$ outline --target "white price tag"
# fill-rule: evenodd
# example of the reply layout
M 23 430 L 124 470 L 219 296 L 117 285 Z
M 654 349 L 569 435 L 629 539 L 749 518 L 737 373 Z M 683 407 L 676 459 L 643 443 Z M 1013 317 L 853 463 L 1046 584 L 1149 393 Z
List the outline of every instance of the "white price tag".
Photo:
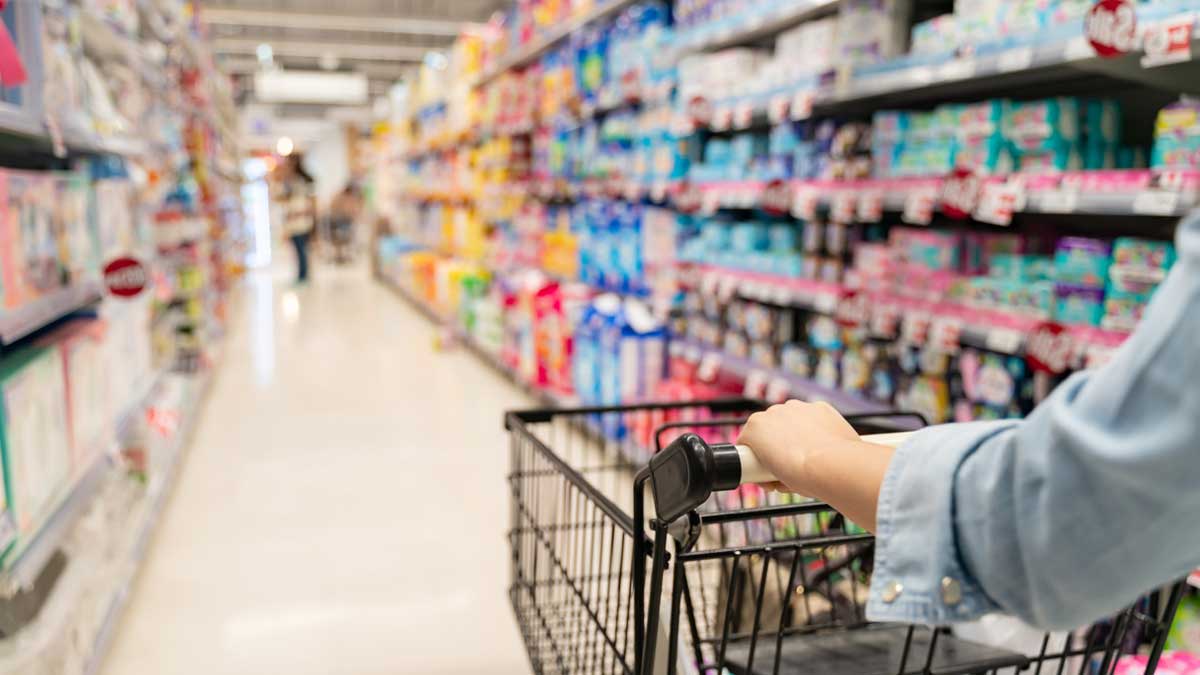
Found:
M 864 223 L 876 223 L 882 220 L 884 208 L 884 194 L 883 190 L 872 189 L 860 191 L 857 207 L 857 221 Z
M 791 292 L 786 287 L 777 285 L 772 287 L 772 291 L 769 301 L 781 306 L 787 306 L 791 304 L 792 298 Z
M 789 113 L 792 120 L 799 121 L 808 119 L 812 116 L 815 94 L 814 90 L 802 90 L 795 93 L 791 100 Z
M 1135 197 L 1132 207 L 1133 212 L 1137 214 L 1167 216 L 1175 215 L 1178 209 L 1180 200 L 1180 194 L 1172 191 L 1150 189 L 1140 193 Z
M 974 214 L 975 219 L 984 222 L 1004 226 L 1010 225 L 1015 212 L 1023 208 L 1025 203 L 1023 187 L 1018 184 L 1010 183 L 997 184 L 989 183 L 983 187 L 979 205 Z
M 852 223 L 857 213 L 857 194 L 851 190 L 840 190 L 834 194 L 831 202 L 830 213 L 830 220 L 835 223 L 844 224 Z
M 930 316 L 924 312 L 910 312 L 905 315 L 901 322 L 901 342 L 913 345 L 919 345 L 924 344 L 929 334 L 930 322 Z
M 832 314 L 838 306 L 839 300 L 837 296 L 827 293 L 822 293 L 815 296 L 812 300 L 812 305 L 815 311 L 822 314 Z
M 1028 69 L 1032 64 L 1034 57 L 1034 51 L 1032 47 L 1021 47 L 1004 51 L 998 58 L 997 63 L 997 69 L 1001 72 L 1010 72 Z
M 719 189 L 714 187 L 710 187 L 701 191 L 700 207 L 700 212 L 705 215 L 714 215 L 719 209 L 722 202 L 721 195 Z
M 1068 41 L 1065 50 L 1065 60 L 1072 61 L 1091 58 L 1096 56 L 1095 50 L 1085 36 L 1078 36 Z
M 1157 23 L 1148 27 L 1143 37 L 1143 46 L 1145 53 L 1141 60 L 1142 66 L 1147 68 L 1185 62 L 1192 59 L 1191 42 L 1195 17 L 1189 14 L 1182 17 Z
M 769 101 L 767 110 L 769 119 L 772 124 L 777 124 L 787 119 L 790 106 L 790 98 L 786 95 L 781 94 L 775 96 Z
M 1041 193 L 1040 198 L 1040 210 L 1045 213 L 1073 213 L 1078 209 L 1079 196 L 1079 192 L 1076 190 L 1064 188 L 1049 190 Z
M 761 370 L 753 370 L 748 374 L 744 383 L 743 396 L 750 399 L 764 399 L 768 383 L 768 377 L 767 373 Z
M 958 58 L 947 63 L 939 69 L 938 74 L 941 80 L 946 81 L 950 81 L 968 79 L 975 76 L 976 70 L 976 61 L 972 58 Z
M 932 220 L 935 205 L 937 200 L 938 192 L 937 188 L 918 188 L 910 191 L 906 197 L 901 220 L 911 224 L 922 225 L 929 225 Z
M 697 370 L 697 377 L 700 381 L 710 383 L 715 381 L 722 365 L 722 359 L 720 354 L 716 352 L 708 352 L 700 361 Z
M 812 185 L 799 185 L 794 193 L 791 209 L 793 217 L 804 220 L 811 220 L 815 218 L 820 197 L 820 193 L 817 187 Z
M 735 129 L 741 130 L 749 128 L 752 124 L 754 113 L 754 106 L 752 101 L 748 100 L 738 102 L 734 109 L 731 125 Z
M 778 376 L 771 379 L 766 388 L 764 399 L 769 403 L 781 403 L 790 399 L 791 388 L 787 379 Z
M 962 329 L 962 322 L 956 318 L 942 317 L 932 321 L 929 330 L 929 343 L 938 351 L 949 354 L 958 353 Z
M 728 130 L 732 124 L 733 114 L 733 106 L 723 105 L 714 109 L 709 125 L 712 130 L 720 132 Z
M 985 340 L 985 347 L 990 351 L 1012 355 L 1017 353 L 1020 349 L 1024 341 L 1024 337 L 1022 333 L 1013 329 L 999 328 L 993 328 L 987 332 Z

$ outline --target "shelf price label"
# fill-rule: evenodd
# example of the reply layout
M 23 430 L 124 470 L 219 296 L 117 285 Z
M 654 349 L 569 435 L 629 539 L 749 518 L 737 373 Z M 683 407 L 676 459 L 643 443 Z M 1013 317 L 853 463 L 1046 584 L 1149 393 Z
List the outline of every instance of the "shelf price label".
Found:
M 930 328 L 931 318 L 927 312 L 921 311 L 913 311 L 905 314 L 901 322 L 900 331 L 900 342 L 911 345 L 923 345 L 927 340 Z
M 793 96 L 790 103 L 789 113 L 792 120 L 796 121 L 800 121 L 808 119 L 812 116 L 815 94 L 813 90 L 809 89 L 805 89 L 796 92 Z
M 725 131 L 730 129 L 733 119 L 733 107 L 728 105 L 722 105 L 714 109 L 709 124 L 710 128 L 714 131 Z
M 1012 182 L 986 184 L 982 189 L 979 204 L 974 213 L 974 217 L 978 220 L 996 225 L 1007 226 L 1011 224 L 1014 213 L 1024 208 L 1025 204 L 1025 196 L 1023 186 Z
M 857 213 L 857 194 L 851 190 L 841 190 L 836 192 L 833 196 L 830 207 L 830 220 L 835 223 L 844 224 L 853 223 Z
M 930 322 L 928 340 L 930 345 L 937 351 L 948 354 L 953 354 L 959 351 L 963 323 L 960 319 L 949 317 L 940 317 Z
M 763 189 L 761 195 L 761 209 L 771 215 L 788 215 L 793 202 L 793 192 L 791 184 L 784 180 L 777 179 L 769 182 Z
M 1040 210 L 1045 213 L 1054 213 L 1063 214 L 1074 213 L 1078 209 L 1079 191 L 1065 187 L 1058 188 L 1041 192 L 1040 203 Z
M 692 97 L 687 104 L 685 117 L 689 123 L 689 127 L 708 125 L 712 119 L 714 112 L 712 103 L 704 96 L 697 95 Z
M 804 220 L 811 220 L 816 217 L 820 196 L 819 190 L 816 186 L 805 184 L 798 187 L 794 192 L 791 208 L 791 212 L 794 217 Z
M 911 224 L 922 225 L 929 225 L 932 220 L 934 210 L 938 195 L 937 188 L 920 188 L 911 190 L 906 197 L 903 211 L 901 216 L 903 221 Z
M 1180 193 L 1174 191 L 1159 189 L 1147 189 L 1135 196 L 1132 206 L 1134 214 L 1167 216 L 1174 215 L 1178 210 L 1180 199 Z
M 857 221 L 864 223 L 877 223 L 882 220 L 884 208 L 884 194 L 883 190 L 877 189 L 869 189 L 860 192 L 857 207 Z
M 702 191 L 693 183 L 684 180 L 673 188 L 672 200 L 677 210 L 683 213 L 688 214 L 697 213 L 700 209 L 702 196 Z
M 870 314 L 870 332 L 873 336 L 894 341 L 897 336 L 902 312 L 898 306 L 890 304 L 883 304 Z
M 719 374 L 722 363 L 722 359 L 720 354 L 716 352 L 708 352 L 701 359 L 697 369 L 697 377 L 700 381 L 710 383 L 714 382 Z
M 769 381 L 764 396 L 764 400 L 771 404 L 785 402 L 791 398 L 791 387 L 787 379 L 781 376 L 776 376 Z
M 834 312 L 836 321 L 843 326 L 854 328 L 866 325 L 870 322 L 871 317 L 869 297 L 865 293 L 850 291 L 841 297 Z
M 722 202 L 720 189 L 716 187 L 712 187 L 700 191 L 699 212 L 704 215 L 713 215 L 719 210 Z
M 737 103 L 733 110 L 731 124 L 734 129 L 740 130 L 749 128 L 752 124 L 754 113 L 754 106 L 752 101 L 748 100 L 742 100 Z
M 997 68 L 1000 72 L 1011 72 L 1025 70 L 1029 68 L 1032 64 L 1034 59 L 1034 51 L 1032 46 L 1025 46 L 1005 51 L 998 57 Z
M 767 110 L 768 118 L 772 124 L 778 124 L 788 119 L 790 104 L 790 100 L 788 96 L 784 94 L 780 94 L 771 98 L 768 103 Z
M 1129 52 L 1137 47 L 1137 23 L 1135 7 L 1129 0 L 1098 0 L 1085 16 L 1084 33 L 1098 56 L 1106 58 L 1114 58 Z
M 1189 15 L 1158 23 L 1148 27 L 1143 36 L 1143 46 L 1145 53 L 1141 60 L 1141 65 L 1147 68 L 1185 62 L 1191 60 L 1191 40 L 1195 19 L 1194 15 Z
M 1022 333 L 1016 330 L 1005 328 L 992 328 L 987 333 L 985 339 L 985 346 L 988 350 L 1004 354 L 1015 355 L 1020 349 L 1024 338 Z
M 769 382 L 767 373 L 762 370 L 755 369 L 750 372 L 745 379 L 743 391 L 743 396 L 750 399 L 765 400 L 765 397 Z

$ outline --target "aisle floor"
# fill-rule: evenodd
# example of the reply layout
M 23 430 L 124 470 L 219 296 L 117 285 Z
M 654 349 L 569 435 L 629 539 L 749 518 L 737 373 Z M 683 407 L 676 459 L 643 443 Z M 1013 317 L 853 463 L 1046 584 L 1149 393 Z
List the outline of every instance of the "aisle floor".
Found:
M 515 389 L 462 351 L 434 351 L 435 328 L 358 268 L 318 268 L 312 285 L 294 289 L 282 270 L 252 273 L 235 310 L 221 365 L 197 433 L 104 667 L 105 675 L 243 674 L 336 675 L 528 673 L 528 667 L 505 595 L 507 579 L 506 443 L 500 420 L 503 409 L 529 403 Z

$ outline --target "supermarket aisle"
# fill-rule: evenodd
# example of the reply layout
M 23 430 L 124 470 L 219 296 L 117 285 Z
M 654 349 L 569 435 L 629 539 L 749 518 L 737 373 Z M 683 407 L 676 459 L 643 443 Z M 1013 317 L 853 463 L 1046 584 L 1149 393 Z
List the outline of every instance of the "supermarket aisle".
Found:
M 430 324 L 372 280 L 364 269 L 320 269 L 312 286 L 293 290 L 284 273 L 259 273 L 249 283 L 226 346 L 225 358 L 173 500 L 168 508 L 105 667 L 108 675 L 239 674 L 390 675 L 400 673 L 524 673 L 529 671 L 506 600 L 505 439 L 500 425 L 503 408 L 527 403 L 512 388 L 464 353 L 434 353 Z

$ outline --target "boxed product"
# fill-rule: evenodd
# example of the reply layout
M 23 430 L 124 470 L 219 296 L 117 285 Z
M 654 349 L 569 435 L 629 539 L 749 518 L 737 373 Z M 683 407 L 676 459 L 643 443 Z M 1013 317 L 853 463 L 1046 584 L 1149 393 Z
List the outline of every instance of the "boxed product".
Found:
M 837 63 L 855 66 L 873 64 L 901 55 L 906 52 L 912 8 L 912 0 L 845 0 L 840 4 L 837 32 Z
M 1065 237 L 1058 242 L 1055 258 L 1055 279 L 1062 283 L 1092 288 L 1103 288 L 1108 278 L 1111 250 L 1108 243 L 1100 240 L 1080 237 Z
M 110 393 L 111 385 L 105 343 L 106 324 L 101 320 L 83 320 L 73 322 L 50 336 L 61 354 L 65 379 L 70 442 L 73 474 L 77 475 L 89 467 L 97 452 L 103 450 L 101 441 L 109 437 L 117 409 Z M 131 405 L 133 401 L 120 401 L 121 406 Z
M 1159 112 L 1155 128 L 1155 138 L 1149 166 L 1158 169 L 1200 169 L 1200 101 L 1185 98 L 1168 106 Z
M 29 347 L 4 359 L 0 366 L 0 396 L 4 397 L 0 411 L 0 449 L 3 455 L 7 504 L 20 536 L 31 535 L 51 512 L 61 494 L 68 486 L 72 475 L 65 374 L 61 354 L 56 347 Z

